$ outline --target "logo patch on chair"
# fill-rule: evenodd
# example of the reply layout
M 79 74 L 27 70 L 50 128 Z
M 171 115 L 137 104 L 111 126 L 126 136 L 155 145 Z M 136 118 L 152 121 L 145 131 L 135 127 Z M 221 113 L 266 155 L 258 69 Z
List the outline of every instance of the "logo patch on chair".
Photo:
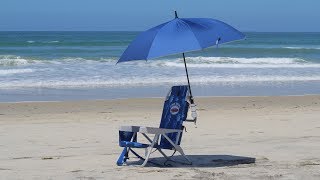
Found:
M 170 108 L 170 112 L 172 115 L 176 115 L 179 111 L 180 107 L 180 104 L 176 103 L 172 103 L 174 104 L 171 104 Z

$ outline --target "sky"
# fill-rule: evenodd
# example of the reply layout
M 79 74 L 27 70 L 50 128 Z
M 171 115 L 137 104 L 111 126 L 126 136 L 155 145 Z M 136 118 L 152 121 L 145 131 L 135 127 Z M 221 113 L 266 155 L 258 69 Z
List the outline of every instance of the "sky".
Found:
M 0 0 L 0 31 L 141 31 L 174 18 L 174 10 L 177 10 L 179 17 L 202 17 L 218 19 L 227 23 L 242 31 L 265 32 L 320 32 L 320 15 L 319 10 L 320 4 L 320 0 Z

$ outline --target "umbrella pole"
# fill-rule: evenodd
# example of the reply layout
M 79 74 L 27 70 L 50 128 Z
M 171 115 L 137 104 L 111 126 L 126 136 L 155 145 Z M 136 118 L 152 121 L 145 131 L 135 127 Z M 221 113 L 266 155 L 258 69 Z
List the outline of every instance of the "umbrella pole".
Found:
M 194 102 L 191 89 L 189 78 L 188 73 L 186 62 L 185 58 L 185 54 L 183 53 L 182 52 L 185 67 L 186 74 L 189 88 L 190 94 L 190 98 L 191 104 L 194 104 Z

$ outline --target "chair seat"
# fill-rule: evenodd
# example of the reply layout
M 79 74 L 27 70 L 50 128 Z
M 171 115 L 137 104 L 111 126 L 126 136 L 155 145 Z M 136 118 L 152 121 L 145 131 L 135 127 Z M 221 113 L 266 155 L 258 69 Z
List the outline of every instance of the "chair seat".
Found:
M 137 142 L 124 141 L 120 141 L 119 144 L 120 147 L 124 147 L 137 148 L 146 148 L 150 146 L 147 144 L 145 144 Z

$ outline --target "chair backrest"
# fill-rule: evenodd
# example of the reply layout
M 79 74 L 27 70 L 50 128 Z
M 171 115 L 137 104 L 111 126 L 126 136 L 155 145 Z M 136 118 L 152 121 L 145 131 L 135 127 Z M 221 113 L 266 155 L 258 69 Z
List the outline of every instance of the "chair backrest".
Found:
M 160 128 L 172 129 L 176 129 L 183 130 L 183 121 L 186 121 L 189 105 L 189 104 L 187 100 L 188 90 L 189 92 L 188 86 L 173 86 L 169 92 L 165 102 L 164 103 L 163 111 L 160 126 Z M 164 149 L 171 149 L 174 147 L 163 137 L 162 136 L 160 141 L 159 146 Z M 167 133 L 169 134 L 165 134 L 175 143 L 177 140 L 179 145 L 180 144 L 182 133 L 181 133 L 179 137 L 177 137 L 177 133 Z

